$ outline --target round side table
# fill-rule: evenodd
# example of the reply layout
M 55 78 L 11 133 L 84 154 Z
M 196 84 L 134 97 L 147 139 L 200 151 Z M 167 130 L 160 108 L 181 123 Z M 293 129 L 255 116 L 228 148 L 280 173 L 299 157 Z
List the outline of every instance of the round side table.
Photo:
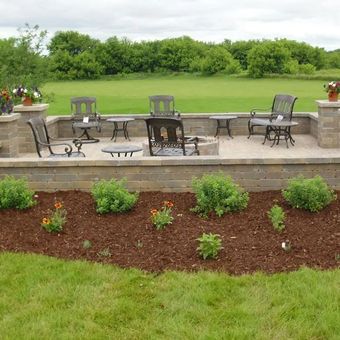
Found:
M 230 121 L 238 118 L 238 116 L 232 115 L 216 115 L 214 116 L 210 116 L 209 119 L 212 119 L 217 121 L 217 125 L 215 137 L 219 135 L 221 129 L 227 129 L 227 132 L 230 138 L 234 138 L 231 136 L 230 125 Z
M 107 122 L 112 122 L 114 123 L 114 127 L 112 136 L 111 140 L 112 140 L 116 141 L 117 135 L 119 131 L 122 131 L 124 135 L 125 139 L 131 140 L 130 139 L 128 133 L 127 126 L 128 122 L 135 120 L 134 118 L 122 117 L 119 117 L 115 118 L 109 118 L 108 117 Z M 122 123 L 122 127 L 117 126 L 119 125 L 117 124 Z

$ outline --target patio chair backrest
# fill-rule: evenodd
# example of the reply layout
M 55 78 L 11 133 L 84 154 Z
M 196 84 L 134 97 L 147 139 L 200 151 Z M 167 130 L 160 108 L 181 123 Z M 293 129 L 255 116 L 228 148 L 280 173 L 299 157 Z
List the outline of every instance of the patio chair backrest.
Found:
M 149 96 L 150 114 L 155 117 L 170 116 L 175 116 L 176 112 L 175 107 L 175 103 L 174 96 L 168 95 L 152 95 L 154 96 Z
M 292 115 L 295 102 L 297 99 L 297 97 L 289 95 L 283 94 L 276 94 L 274 98 L 272 106 L 272 114 L 271 112 L 272 119 L 276 119 L 279 115 L 283 116 L 283 120 L 290 120 L 292 119 Z
M 71 108 L 72 118 L 81 120 L 85 117 L 89 117 L 89 119 L 95 119 L 97 115 L 96 101 L 96 97 L 75 97 L 71 98 Z
M 176 118 L 164 117 L 152 117 L 146 119 L 146 123 L 147 127 L 150 155 L 154 155 L 153 152 L 153 148 L 161 148 L 182 149 L 183 156 L 185 153 L 185 141 L 183 124 L 181 120 Z
M 50 143 L 50 139 L 44 119 L 41 117 L 32 117 L 34 118 L 30 118 L 27 122 L 31 128 L 33 134 L 37 152 L 40 158 L 41 156 L 41 152 L 43 148 L 48 148 L 52 154 L 52 150 L 51 150 L 49 145 Z

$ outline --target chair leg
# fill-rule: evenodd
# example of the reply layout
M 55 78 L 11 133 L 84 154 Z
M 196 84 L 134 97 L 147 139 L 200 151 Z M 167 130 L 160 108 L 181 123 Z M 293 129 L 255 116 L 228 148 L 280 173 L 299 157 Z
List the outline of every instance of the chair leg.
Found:
M 247 138 L 249 139 L 250 137 L 253 133 L 253 131 L 250 121 L 248 121 L 248 130 L 249 134 Z

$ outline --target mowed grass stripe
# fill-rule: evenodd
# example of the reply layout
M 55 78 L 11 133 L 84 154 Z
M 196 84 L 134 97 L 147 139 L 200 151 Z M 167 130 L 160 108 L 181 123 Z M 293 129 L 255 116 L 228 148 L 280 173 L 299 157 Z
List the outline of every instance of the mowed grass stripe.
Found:
M 127 78 L 119 78 L 111 80 L 79 81 L 49 82 L 42 89 L 44 93 L 55 93 L 55 101 L 49 104 L 49 115 L 65 115 L 70 114 L 70 98 L 74 96 L 93 96 L 97 98 L 98 110 L 104 114 L 147 114 L 149 110 L 148 96 L 155 94 L 171 94 L 175 96 L 176 106 L 182 113 L 207 112 L 248 112 L 253 108 L 269 108 L 276 93 L 287 93 L 299 97 L 295 107 L 295 111 L 304 112 L 317 112 L 316 99 L 326 99 L 327 95 L 323 90 L 324 81 L 318 80 L 272 79 L 251 79 L 222 76 L 204 77 L 196 77 L 192 75 L 168 76 L 152 76 L 139 79 Z

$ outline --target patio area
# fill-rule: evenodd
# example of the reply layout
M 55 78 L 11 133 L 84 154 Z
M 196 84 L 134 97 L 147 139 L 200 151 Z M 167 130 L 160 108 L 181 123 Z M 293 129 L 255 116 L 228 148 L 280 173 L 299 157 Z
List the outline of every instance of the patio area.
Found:
M 295 159 L 319 159 L 340 158 L 340 148 L 331 148 L 327 149 L 319 147 L 316 138 L 308 134 L 297 134 L 293 136 L 295 140 L 295 146 L 289 145 L 288 149 L 284 140 L 277 145 L 271 146 L 272 142 L 268 141 L 263 145 L 263 136 L 253 136 L 249 139 L 244 135 L 237 135 L 232 138 L 225 136 L 220 136 L 215 139 L 218 141 L 218 155 L 213 157 L 237 160 L 238 159 Z M 131 142 L 122 137 L 118 137 L 115 143 L 108 137 L 100 138 L 100 142 L 83 144 L 82 149 L 86 156 L 86 159 L 97 160 L 110 160 L 118 158 L 116 154 L 114 158 L 108 153 L 101 152 L 105 146 L 118 144 L 142 146 L 143 142 L 147 146 L 147 138 L 143 137 L 131 137 Z M 21 159 L 38 159 L 37 153 L 24 153 L 19 155 Z M 142 151 L 133 153 L 132 158 L 145 158 Z M 130 154 L 125 158 L 124 154 L 119 157 L 127 160 L 130 158 Z M 203 155 L 198 158 L 206 157 L 211 158 L 212 156 Z M 207 139 L 214 139 L 214 136 L 208 136 Z

